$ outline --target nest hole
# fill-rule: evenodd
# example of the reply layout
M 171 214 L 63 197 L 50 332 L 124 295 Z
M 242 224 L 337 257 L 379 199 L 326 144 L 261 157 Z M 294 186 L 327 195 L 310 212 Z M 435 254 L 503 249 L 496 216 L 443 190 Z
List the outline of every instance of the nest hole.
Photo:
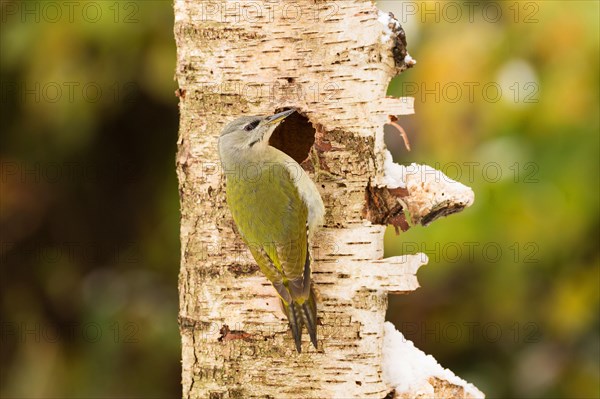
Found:
M 316 131 L 307 117 L 297 111 L 286 118 L 275 130 L 269 140 L 269 144 L 287 154 L 300 164 L 308 158 L 310 150 L 315 141 L 315 135 Z M 276 111 L 281 112 L 290 108 L 283 108 Z

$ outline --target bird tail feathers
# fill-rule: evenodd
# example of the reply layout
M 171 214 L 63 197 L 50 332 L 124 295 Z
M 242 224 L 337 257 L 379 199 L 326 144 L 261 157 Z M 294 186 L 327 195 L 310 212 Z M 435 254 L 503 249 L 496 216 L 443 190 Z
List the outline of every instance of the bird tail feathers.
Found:
M 316 306 L 315 295 L 312 287 L 311 286 L 308 298 L 304 302 L 300 303 L 296 300 L 292 300 L 289 304 L 282 300 L 282 306 L 288 319 L 298 354 L 301 353 L 301 339 L 303 326 L 306 326 L 312 343 L 315 348 L 317 348 L 317 332 L 316 328 L 317 324 Z

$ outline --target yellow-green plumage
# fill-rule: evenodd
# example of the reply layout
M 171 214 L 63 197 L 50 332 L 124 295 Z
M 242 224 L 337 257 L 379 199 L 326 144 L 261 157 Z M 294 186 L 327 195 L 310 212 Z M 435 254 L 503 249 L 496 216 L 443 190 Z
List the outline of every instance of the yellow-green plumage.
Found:
M 304 320 L 301 309 L 311 296 L 310 259 L 307 248 L 307 222 L 308 208 L 301 198 L 289 172 L 284 168 L 275 164 L 267 164 L 260 162 L 249 167 L 241 166 L 241 169 L 253 170 L 252 174 L 244 172 L 227 178 L 227 201 L 235 222 L 244 241 L 248 246 L 260 269 L 272 283 L 281 298 L 293 331 L 298 329 L 294 336 L 300 336 L 302 324 L 315 324 L 316 317 L 311 315 L 311 320 Z M 312 339 L 316 342 L 316 332 L 309 330 Z M 315 308 L 313 299 L 311 307 Z
M 311 281 L 310 255 L 308 249 L 308 229 L 323 215 L 322 203 L 314 185 L 291 157 L 268 145 L 267 141 L 274 128 L 266 117 L 242 117 L 234 122 L 241 121 L 239 125 L 223 132 L 219 144 L 222 163 L 225 170 L 227 202 L 242 239 L 248 246 L 260 269 L 271 282 L 281 299 L 295 341 L 297 352 L 301 351 L 302 326 L 306 325 L 313 345 L 317 348 L 316 319 L 316 303 Z M 260 121 L 255 129 L 246 131 L 243 127 L 256 120 Z

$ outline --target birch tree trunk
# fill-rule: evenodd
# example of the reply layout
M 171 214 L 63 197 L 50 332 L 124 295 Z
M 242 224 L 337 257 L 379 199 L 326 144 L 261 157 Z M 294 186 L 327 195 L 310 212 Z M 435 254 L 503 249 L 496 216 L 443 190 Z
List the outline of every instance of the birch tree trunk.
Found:
M 459 184 L 450 184 L 444 179 L 428 179 L 421 166 L 402 168 L 386 159 L 382 127 L 394 116 L 412 113 L 411 99 L 386 98 L 386 91 L 391 78 L 415 63 L 407 52 L 403 29 L 390 15 L 379 12 L 370 0 L 339 1 L 311 0 L 255 1 L 219 1 L 175 0 L 175 34 L 178 50 L 176 75 L 181 116 L 177 159 L 181 204 L 180 328 L 182 339 L 182 381 L 184 398 L 355 398 L 416 397 L 420 392 L 395 392 L 393 383 L 385 379 L 383 362 L 384 326 L 388 293 L 404 293 L 417 289 L 416 270 L 428 260 L 423 254 L 383 259 L 383 236 L 387 223 L 406 230 L 410 223 L 428 223 L 437 217 L 461 210 L 474 200 L 471 190 Z M 314 282 L 318 298 L 319 350 L 313 349 L 304 334 L 302 353 L 298 355 L 274 290 L 262 274 L 237 235 L 225 202 L 224 181 L 218 158 L 217 138 L 225 123 L 243 114 L 268 114 L 293 106 L 299 110 L 276 130 L 270 143 L 291 155 L 308 171 L 320 190 L 326 207 L 326 223 L 312 244 Z M 428 380 L 436 396 L 457 397 L 480 394 L 434 376 Z

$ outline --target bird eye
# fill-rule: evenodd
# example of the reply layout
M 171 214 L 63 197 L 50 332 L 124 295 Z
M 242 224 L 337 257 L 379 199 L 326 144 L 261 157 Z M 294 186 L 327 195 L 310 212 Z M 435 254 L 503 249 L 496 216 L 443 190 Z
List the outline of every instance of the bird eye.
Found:
M 256 128 L 260 122 L 260 120 L 255 120 L 244 127 L 245 132 L 246 131 L 250 131 Z

